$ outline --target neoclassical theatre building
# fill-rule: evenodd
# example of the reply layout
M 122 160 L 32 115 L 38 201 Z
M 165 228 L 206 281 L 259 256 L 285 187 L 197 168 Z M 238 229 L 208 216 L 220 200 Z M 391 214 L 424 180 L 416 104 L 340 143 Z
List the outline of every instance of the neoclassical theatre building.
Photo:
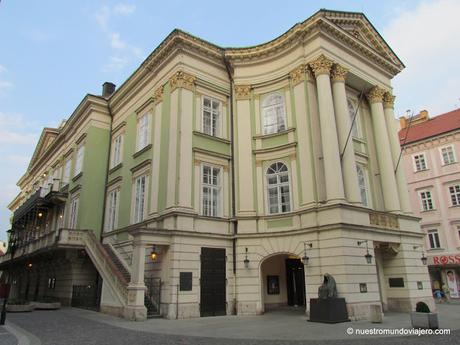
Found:
M 45 128 L 27 170 L 18 184 L 22 190 L 9 206 L 13 213 L 8 252 L 0 264 L 12 286 L 11 295 L 33 300 L 52 297 L 72 306 L 89 307 L 138 321 L 157 314 L 167 318 L 185 318 L 214 315 L 254 315 L 285 306 L 308 309 L 309 298 L 314 298 L 326 272 L 335 277 L 339 297 L 345 298 L 351 319 L 368 319 L 372 305 L 387 311 L 410 311 L 419 300 L 433 306 L 428 270 L 421 260 L 424 237 L 417 218 L 411 214 L 403 168 L 395 170 L 400 150 L 393 110 L 394 97 L 390 80 L 405 67 L 363 13 L 321 10 L 272 41 L 248 48 L 223 48 L 175 29 L 118 89 L 106 82 L 102 96 L 87 95 L 60 128 Z

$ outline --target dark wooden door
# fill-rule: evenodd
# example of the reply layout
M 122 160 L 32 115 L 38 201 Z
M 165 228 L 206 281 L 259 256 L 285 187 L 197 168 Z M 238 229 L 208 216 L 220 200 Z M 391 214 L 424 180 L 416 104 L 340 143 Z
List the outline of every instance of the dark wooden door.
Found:
M 207 248 L 203 247 L 201 250 L 201 276 L 200 283 L 201 289 L 200 298 L 200 310 L 201 316 L 211 316 L 226 315 L 226 260 L 225 249 L 213 248 Z
M 286 272 L 287 284 L 288 306 L 305 306 L 305 283 L 304 268 L 303 264 L 300 259 L 286 259 Z

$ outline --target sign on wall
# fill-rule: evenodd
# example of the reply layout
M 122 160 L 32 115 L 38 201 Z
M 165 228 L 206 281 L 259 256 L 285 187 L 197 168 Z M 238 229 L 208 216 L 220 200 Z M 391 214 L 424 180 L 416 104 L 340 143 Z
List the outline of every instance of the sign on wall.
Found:
M 453 298 L 459 298 L 459 291 L 457 283 L 457 279 L 456 274 L 454 270 L 449 270 L 449 268 L 446 272 L 446 278 L 449 290 L 450 297 Z

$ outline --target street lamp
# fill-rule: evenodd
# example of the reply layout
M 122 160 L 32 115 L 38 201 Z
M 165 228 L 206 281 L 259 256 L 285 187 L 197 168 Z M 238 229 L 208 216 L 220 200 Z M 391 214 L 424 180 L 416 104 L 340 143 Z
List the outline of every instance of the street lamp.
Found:
M 360 241 L 357 241 L 358 246 L 359 246 L 364 243 L 366 243 L 366 254 L 364 256 L 366 260 L 367 263 L 370 264 L 372 263 L 372 256 L 369 252 L 368 244 L 368 240 L 364 240 Z
M 428 258 L 426 257 L 422 247 L 419 245 L 417 246 L 413 246 L 414 251 L 415 250 L 419 248 L 422 248 L 422 257 L 419 259 L 421 260 L 423 265 L 427 265 L 427 260 Z
M 153 262 L 155 262 L 157 259 L 158 254 L 156 250 L 155 245 L 153 245 L 152 250 L 150 254 L 150 257 Z
M 248 249 L 246 246 L 245 251 L 245 257 L 244 262 L 244 266 L 247 270 L 249 268 L 249 264 L 250 262 L 248 258 Z
M 307 243 L 305 240 L 304 243 L 304 255 L 302 259 L 304 266 L 307 266 L 309 261 L 309 258 L 307 254 L 307 245 L 310 248 L 312 248 L 313 244 L 311 243 Z

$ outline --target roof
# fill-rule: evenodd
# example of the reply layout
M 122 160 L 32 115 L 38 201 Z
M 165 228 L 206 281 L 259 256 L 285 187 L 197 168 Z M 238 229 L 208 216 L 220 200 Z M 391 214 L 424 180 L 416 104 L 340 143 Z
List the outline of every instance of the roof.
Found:
M 414 125 L 399 131 L 399 137 L 401 146 L 416 142 L 458 129 L 460 129 L 460 108 L 444 114 L 439 115 L 428 120 L 422 123 Z

